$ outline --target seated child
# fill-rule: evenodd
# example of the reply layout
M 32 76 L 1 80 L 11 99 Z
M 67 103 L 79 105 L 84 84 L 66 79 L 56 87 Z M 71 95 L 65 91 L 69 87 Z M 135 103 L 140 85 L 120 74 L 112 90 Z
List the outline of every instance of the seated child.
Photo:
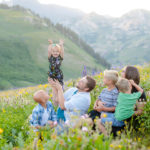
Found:
M 56 119 L 57 120 L 55 111 L 51 102 L 49 100 L 48 102 L 49 96 L 45 91 L 41 90 L 40 90 L 36 92 L 35 91 L 33 98 L 35 102 L 40 103 L 33 109 L 32 113 L 32 117 L 30 121 L 31 126 L 35 127 L 36 129 L 40 129 L 42 127 L 46 125 L 50 125 L 48 126 L 53 127 L 57 125 Z
M 134 107 L 136 103 L 136 102 L 139 98 L 143 92 L 143 89 L 139 86 L 132 80 L 123 79 L 123 78 L 118 81 L 117 86 L 120 92 L 117 101 L 118 103 L 115 112 L 115 114 L 109 114 L 105 113 L 105 116 L 103 115 L 100 122 L 99 120 L 97 124 L 101 132 L 105 134 L 103 135 L 107 135 L 107 133 L 104 126 L 103 125 L 107 122 L 111 122 L 112 124 L 112 126 L 120 127 L 124 125 L 124 121 L 129 118 L 133 116 L 134 115 L 140 115 L 142 111 L 140 107 L 140 105 L 137 110 L 138 111 L 134 111 Z M 137 90 L 139 92 L 133 93 L 131 93 L 132 87 L 133 85 Z
M 103 89 L 99 96 L 98 101 L 97 99 L 94 105 L 94 110 L 89 113 L 89 117 L 94 121 L 94 120 L 96 117 L 100 118 L 101 114 L 105 112 L 112 113 L 116 112 L 115 111 L 115 110 L 117 103 L 117 99 L 119 92 L 117 88 L 116 89 L 116 84 L 118 80 L 118 72 L 114 70 L 105 70 L 104 73 L 104 80 L 103 78 L 104 85 L 108 88 Z M 85 119 L 92 124 L 90 120 L 86 117 L 84 116 Z M 92 127 L 95 128 L 95 125 Z M 82 118 L 83 120 L 83 117 Z
M 104 85 L 108 88 L 103 89 L 100 95 L 96 101 L 94 105 L 94 110 L 98 111 L 99 113 L 100 116 L 102 114 L 100 113 L 106 112 L 113 113 L 115 110 L 115 108 L 117 104 L 117 98 L 119 93 L 117 87 L 116 89 L 116 84 L 118 80 L 118 72 L 113 70 L 105 70 L 104 73 L 104 80 L 103 78 Z
M 63 73 L 60 68 L 62 62 L 64 57 L 64 51 L 63 42 L 61 39 L 59 44 L 53 44 L 52 40 L 49 40 L 48 55 L 48 59 L 50 64 L 49 67 L 48 76 L 54 80 L 55 80 L 55 79 L 59 81 L 63 88 Z M 54 87 L 52 91 L 53 93 L 52 92 L 54 98 L 55 96 L 56 98 L 57 92 L 57 91 Z M 58 105 L 58 103 L 57 99 L 53 98 L 53 101 L 54 105 Z

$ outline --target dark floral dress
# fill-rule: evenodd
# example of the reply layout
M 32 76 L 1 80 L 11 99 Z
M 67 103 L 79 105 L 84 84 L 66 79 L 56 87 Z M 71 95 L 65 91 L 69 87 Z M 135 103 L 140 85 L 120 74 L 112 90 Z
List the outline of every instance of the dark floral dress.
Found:
M 57 79 L 63 87 L 63 73 L 61 69 L 60 68 L 61 64 L 63 60 L 63 58 L 59 55 L 58 57 L 54 57 L 52 56 L 48 59 L 50 63 L 49 68 L 48 74 L 50 78 L 55 79 Z

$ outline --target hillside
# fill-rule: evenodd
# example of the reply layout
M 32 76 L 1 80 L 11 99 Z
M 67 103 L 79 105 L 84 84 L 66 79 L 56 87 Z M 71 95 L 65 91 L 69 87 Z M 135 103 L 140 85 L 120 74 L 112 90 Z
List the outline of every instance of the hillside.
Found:
M 14 8 L 10 8 L 4 9 L 0 8 L 0 65 L 0 90 L 17 87 L 28 86 L 45 83 L 47 82 L 47 73 L 48 69 L 47 50 L 48 44 L 47 39 L 50 38 L 54 40 L 54 41 L 58 41 L 60 38 L 65 40 L 65 54 L 63 64 L 62 66 L 64 74 L 65 80 L 72 78 L 76 78 L 80 76 L 85 64 L 89 70 L 95 69 L 99 71 L 105 68 L 94 58 L 83 49 L 82 49 L 73 42 L 63 35 L 51 24 L 46 19 L 42 19 L 35 15 L 29 10 L 18 10 Z
M 95 50 L 97 52 L 107 59 L 111 64 L 116 65 L 124 65 L 131 64 L 133 65 L 138 64 L 142 64 L 150 62 L 149 51 L 150 53 L 150 41 L 149 43 L 150 35 L 150 30 L 149 32 L 150 24 L 150 11 L 142 10 L 134 10 L 130 12 L 119 18 L 114 18 L 106 16 L 102 16 L 95 13 L 86 14 L 76 9 L 65 8 L 60 6 L 54 5 L 47 5 L 41 4 L 36 0 L 32 1 L 32 6 L 30 0 L 14 0 L 14 5 L 17 4 L 22 6 L 26 8 L 29 8 L 40 15 L 50 18 L 54 23 L 59 23 L 64 25 L 70 28 L 77 33 L 84 40 L 92 46 Z

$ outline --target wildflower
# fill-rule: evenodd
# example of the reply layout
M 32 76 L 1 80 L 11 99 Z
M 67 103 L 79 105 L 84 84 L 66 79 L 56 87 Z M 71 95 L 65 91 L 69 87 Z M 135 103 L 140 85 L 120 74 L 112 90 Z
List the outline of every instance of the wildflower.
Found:
M 109 124 L 112 125 L 112 121 L 110 121 Z
M 64 141 L 62 140 L 60 140 L 60 145 L 64 145 Z
M 41 83 L 39 86 L 38 84 L 38 88 L 41 88 L 42 87 Z
M 97 121 L 97 119 L 94 119 L 94 123 L 98 122 Z
M 52 133 L 51 138 L 55 140 L 57 137 L 54 133 L 53 135 Z
M 122 133 L 119 131 L 118 130 L 117 135 L 120 135 Z
M 46 84 L 45 83 L 44 88 L 47 88 L 48 84 Z
M 77 139 L 79 141 L 83 140 L 82 139 L 81 136 L 78 136 Z
M 25 95 L 28 95 L 28 92 L 25 92 Z
M 106 118 L 107 116 L 107 114 L 103 114 L 103 116 L 101 117 Z
M 118 148 L 121 149 L 122 147 L 122 145 L 118 145 Z
M 4 133 L 3 132 L 3 129 L 0 128 L 0 134 Z
M 5 113 L 7 111 L 3 108 L 2 107 L 2 112 Z
M 86 127 L 82 127 L 82 131 L 88 132 L 86 131 L 88 131 L 88 128 Z
M 141 138 L 138 138 L 138 142 L 142 141 L 141 140 Z
M 112 144 L 110 144 L 110 147 L 113 148 L 115 146 Z
M 148 150 L 150 150 L 150 146 L 146 148 L 148 148 Z
M 127 125 L 127 121 L 124 121 L 125 125 Z
M 50 94 L 50 98 L 52 98 L 52 96 L 54 95 Z
M 36 136 L 38 136 L 40 132 L 36 132 Z

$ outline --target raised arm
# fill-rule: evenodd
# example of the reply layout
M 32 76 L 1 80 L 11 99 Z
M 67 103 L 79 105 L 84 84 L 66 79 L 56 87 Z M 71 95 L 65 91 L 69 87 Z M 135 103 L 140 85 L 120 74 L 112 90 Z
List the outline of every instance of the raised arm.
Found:
M 65 41 L 61 40 L 60 39 L 59 44 L 61 48 L 60 56 L 63 58 L 64 58 L 64 45 L 63 47 L 64 42 Z
M 142 95 L 143 92 L 143 89 L 132 80 L 129 80 L 129 81 L 133 87 L 134 86 L 137 90 L 139 93 L 140 91 Z
M 51 56 L 52 48 L 52 42 L 53 44 L 52 40 L 48 40 L 49 44 L 48 51 L 48 58 L 52 57 Z
M 51 86 L 56 88 L 58 92 L 58 98 L 57 96 L 59 104 L 59 105 L 62 110 L 66 110 L 65 105 L 64 106 L 65 101 L 63 93 L 62 87 L 58 81 L 53 81 L 52 79 L 48 78 L 48 81 Z

